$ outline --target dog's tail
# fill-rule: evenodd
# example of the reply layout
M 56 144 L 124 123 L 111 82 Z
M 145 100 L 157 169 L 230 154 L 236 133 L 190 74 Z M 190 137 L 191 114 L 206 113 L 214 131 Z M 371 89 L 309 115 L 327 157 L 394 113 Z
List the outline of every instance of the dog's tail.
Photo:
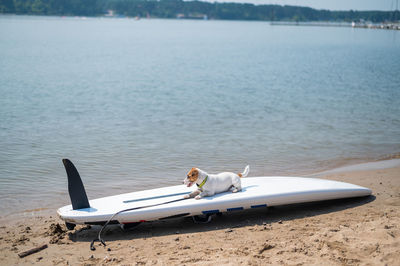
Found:
M 243 173 L 238 173 L 238 176 L 242 178 L 242 177 L 246 177 L 248 175 L 249 171 L 249 165 L 247 165 L 244 170 Z

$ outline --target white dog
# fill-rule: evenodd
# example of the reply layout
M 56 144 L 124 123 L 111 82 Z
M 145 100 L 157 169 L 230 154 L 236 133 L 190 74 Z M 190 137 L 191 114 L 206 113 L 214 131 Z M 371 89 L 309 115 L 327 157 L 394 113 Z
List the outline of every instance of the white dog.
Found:
M 206 196 L 212 196 L 218 193 L 224 192 L 229 190 L 233 188 L 232 192 L 234 193 L 242 190 L 240 178 L 248 176 L 249 170 L 249 166 L 246 166 L 243 172 L 238 174 L 233 173 L 229 172 L 225 172 L 217 174 L 209 174 L 197 168 L 192 168 L 187 175 L 183 182 L 187 187 L 191 187 L 195 182 L 198 187 L 198 189 L 191 193 L 184 196 L 184 198 L 188 198 L 195 197 L 195 199 L 199 199 Z

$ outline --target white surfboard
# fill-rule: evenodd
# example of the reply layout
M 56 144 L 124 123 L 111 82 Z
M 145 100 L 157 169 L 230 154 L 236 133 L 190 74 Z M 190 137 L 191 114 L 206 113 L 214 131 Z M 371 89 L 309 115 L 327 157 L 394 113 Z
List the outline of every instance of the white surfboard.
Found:
M 239 211 L 246 209 L 326 200 L 355 197 L 359 197 L 371 195 L 370 189 L 348 183 L 314 178 L 290 177 L 262 177 L 242 178 L 242 191 L 237 193 L 227 192 L 199 199 L 183 199 L 183 195 L 190 193 L 197 188 L 189 188 L 183 185 L 173 186 L 130 193 L 90 200 L 83 208 L 77 208 L 70 190 L 70 194 L 73 205 L 68 205 L 58 209 L 58 214 L 67 224 L 103 224 L 112 218 L 111 222 L 124 224 L 180 217 L 224 212 Z M 71 166 L 69 161 L 64 161 L 70 182 L 70 174 L 67 168 Z M 112 217 L 115 213 L 130 209 Z

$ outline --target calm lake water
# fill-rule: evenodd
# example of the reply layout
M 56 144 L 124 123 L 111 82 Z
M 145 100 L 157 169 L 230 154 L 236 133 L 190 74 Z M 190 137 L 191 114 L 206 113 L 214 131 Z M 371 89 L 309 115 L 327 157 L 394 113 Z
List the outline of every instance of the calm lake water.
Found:
M 251 166 L 250 175 L 302 175 L 324 170 L 340 165 L 380 158 L 400 151 L 400 31 L 323 27 L 270 26 L 267 22 L 255 22 L 121 19 L 0 16 L 0 212 L 3 216 L 31 209 L 44 208 L 55 209 L 69 203 L 66 175 L 61 160 L 67 157 L 75 163 L 85 184 L 89 198 L 164 186 L 179 184 L 191 167 L 196 166 L 210 172 L 241 171 L 247 163 Z

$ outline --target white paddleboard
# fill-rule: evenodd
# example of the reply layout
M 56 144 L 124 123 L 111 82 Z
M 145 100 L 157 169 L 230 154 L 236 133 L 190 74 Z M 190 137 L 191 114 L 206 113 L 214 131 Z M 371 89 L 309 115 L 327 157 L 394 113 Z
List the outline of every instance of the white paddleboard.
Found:
M 326 200 L 355 197 L 359 197 L 371 195 L 370 189 L 348 183 L 314 178 L 289 177 L 272 176 L 274 177 L 262 177 L 242 178 L 242 191 L 236 193 L 228 192 L 222 193 L 209 197 L 205 197 L 198 200 L 192 198 L 155 206 L 162 203 L 182 199 L 184 195 L 192 192 L 195 188 L 189 188 L 183 185 L 173 186 L 130 193 L 96 199 L 89 201 L 90 207 L 78 209 L 73 209 L 72 204 L 58 209 L 58 214 L 65 222 L 73 224 L 103 224 L 107 221 L 116 213 L 122 210 L 147 206 L 152 206 L 124 212 L 114 216 L 112 222 L 123 224 L 172 218 L 224 212 L 239 211 L 246 209 Z

